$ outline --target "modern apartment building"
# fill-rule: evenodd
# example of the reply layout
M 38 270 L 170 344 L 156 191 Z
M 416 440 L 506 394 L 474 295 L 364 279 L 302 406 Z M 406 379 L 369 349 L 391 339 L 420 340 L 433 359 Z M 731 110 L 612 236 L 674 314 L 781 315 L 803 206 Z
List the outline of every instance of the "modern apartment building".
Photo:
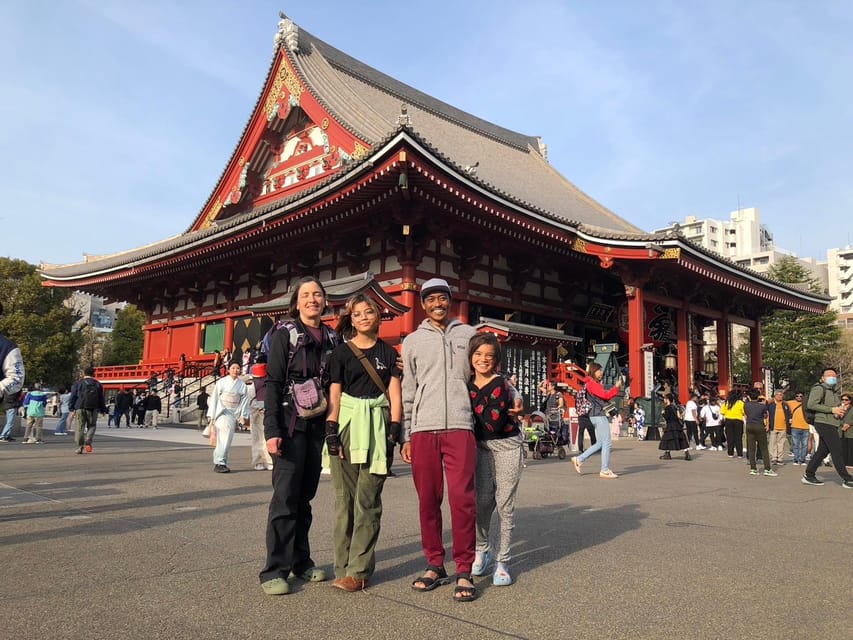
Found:
M 842 249 L 838 248 L 827 250 L 827 265 L 829 276 L 829 295 L 834 298 L 831 305 L 839 314 L 839 323 L 848 328 L 853 328 L 853 247 L 849 246 Z
M 759 208 L 750 207 L 731 212 L 729 221 L 709 218 L 700 219 L 695 216 L 687 216 L 683 222 L 675 222 L 668 226 L 654 232 L 670 230 L 677 228 L 686 238 L 731 260 L 741 266 L 748 267 L 759 273 L 765 273 L 784 256 L 794 255 L 792 253 L 776 247 L 772 233 L 768 227 L 761 223 Z M 827 264 L 811 258 L 804 259 L 797 257 L 798 261 L 818 280 L 824 288 L 828 290 L 828 277 Z

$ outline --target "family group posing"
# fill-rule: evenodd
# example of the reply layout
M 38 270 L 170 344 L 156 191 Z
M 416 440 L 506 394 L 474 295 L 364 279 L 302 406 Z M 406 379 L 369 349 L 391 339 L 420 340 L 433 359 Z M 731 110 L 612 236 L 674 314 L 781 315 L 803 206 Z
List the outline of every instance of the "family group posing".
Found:
M 418 329 L 403 340 L 401 372 L 396 351 L 379 338 L 380 309 L 371 298 L 359 294 L 348 301 L 335 332 L 320 322 L 326 307 L 326 294 L 320 282 L 310 277 L 300 280 L 289 302 L 293 317 L 269 335 L 264 430 L 267 448 L 273 459 L 272 486 L 266 538 L 267 558 L 260 575 L 261 588 L 269 596 L 290 593 L 288 578 L 314 582 L 326 580 L 325 572 L 316 567 L 310 552 L 311 501 L 316 493 L 324 460 L 330 469 L 335 493 L 334 544 L 334 587 L 351 592 L 365 590 L 375 569 L 375 548 L 379 537 L 382 509 L 381 492 L 390 467 L 388 446 L 400 441 L 402 460 L 410 465 L 418 498 L 422 543 L 427 567 L 411 588 L 423 593 L 455 580 L 453 600 L 467 603 L 478 596 L 472 577 L 493 571 L 493 584 L 501 586 L 513 583 L 507 566 L 514 523 L 514 502 L 522 467 L 522 442 L 516 417 L 523 405 L 517 391 L 496 371 L 501 359 L 500 346 L 492 334 L 477 334 L 473 328 L 449 317 L 452 292 L 446 281 L 435 277 L 422 285 L 421 300 L 426 317 Z M 452 526 L 452 555 L 457 573 L 452 580 L 445 567 L 441 509 L 446 475 Z M 501 520 L 497 548 L 490 548 L 490 520 L 496 510 Z

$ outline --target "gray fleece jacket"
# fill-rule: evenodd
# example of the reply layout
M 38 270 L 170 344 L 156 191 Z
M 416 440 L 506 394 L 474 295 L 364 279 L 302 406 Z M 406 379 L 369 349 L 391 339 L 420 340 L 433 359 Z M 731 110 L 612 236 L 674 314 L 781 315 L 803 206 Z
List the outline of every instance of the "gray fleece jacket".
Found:
M 426 318 L 415 331 L 403 340 L 402 351 L 404 366 L 402 393 L 404 416 L 402 442 L 410 441 L 412 433 L 460 429 L 473 430 L 473 415 L 467 385 L 471 372 L 467 353 L 470 339 L 476 332 L 471 326 L 454 319 L 443 332 Z

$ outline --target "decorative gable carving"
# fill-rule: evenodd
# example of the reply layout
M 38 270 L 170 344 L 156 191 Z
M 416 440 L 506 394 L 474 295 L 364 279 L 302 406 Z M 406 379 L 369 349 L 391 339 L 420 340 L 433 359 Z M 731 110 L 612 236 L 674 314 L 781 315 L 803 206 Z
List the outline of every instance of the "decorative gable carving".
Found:
M 206 228 L 220 221 L 293 193 L 329 176 L 352 162 L 356 162 L 369 152 L 370 145 L 354 136 L 342 123 L 337 122 L 304 86 L 282 50 L 274 72 L 268 77 L 266 96 L 259 105 L 222 179 L 193 228 Z

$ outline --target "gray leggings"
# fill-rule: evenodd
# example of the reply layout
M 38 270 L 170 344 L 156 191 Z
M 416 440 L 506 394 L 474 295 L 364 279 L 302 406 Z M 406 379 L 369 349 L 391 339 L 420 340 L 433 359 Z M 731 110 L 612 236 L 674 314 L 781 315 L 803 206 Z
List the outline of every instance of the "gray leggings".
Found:
M 497 510 L 500 526 L 496 558 L 497 562 L 508 562 L 510 558 L 511 537 L 514 526 L 514 503 L 523 464 L 522 444 L 518 438 L 508 438 L 504 440 L 478 441 L 475 481 L 477 511 L 476 530 L 476 550 L 482 552 L 489 550 L 489 536 L 492 514 Z

